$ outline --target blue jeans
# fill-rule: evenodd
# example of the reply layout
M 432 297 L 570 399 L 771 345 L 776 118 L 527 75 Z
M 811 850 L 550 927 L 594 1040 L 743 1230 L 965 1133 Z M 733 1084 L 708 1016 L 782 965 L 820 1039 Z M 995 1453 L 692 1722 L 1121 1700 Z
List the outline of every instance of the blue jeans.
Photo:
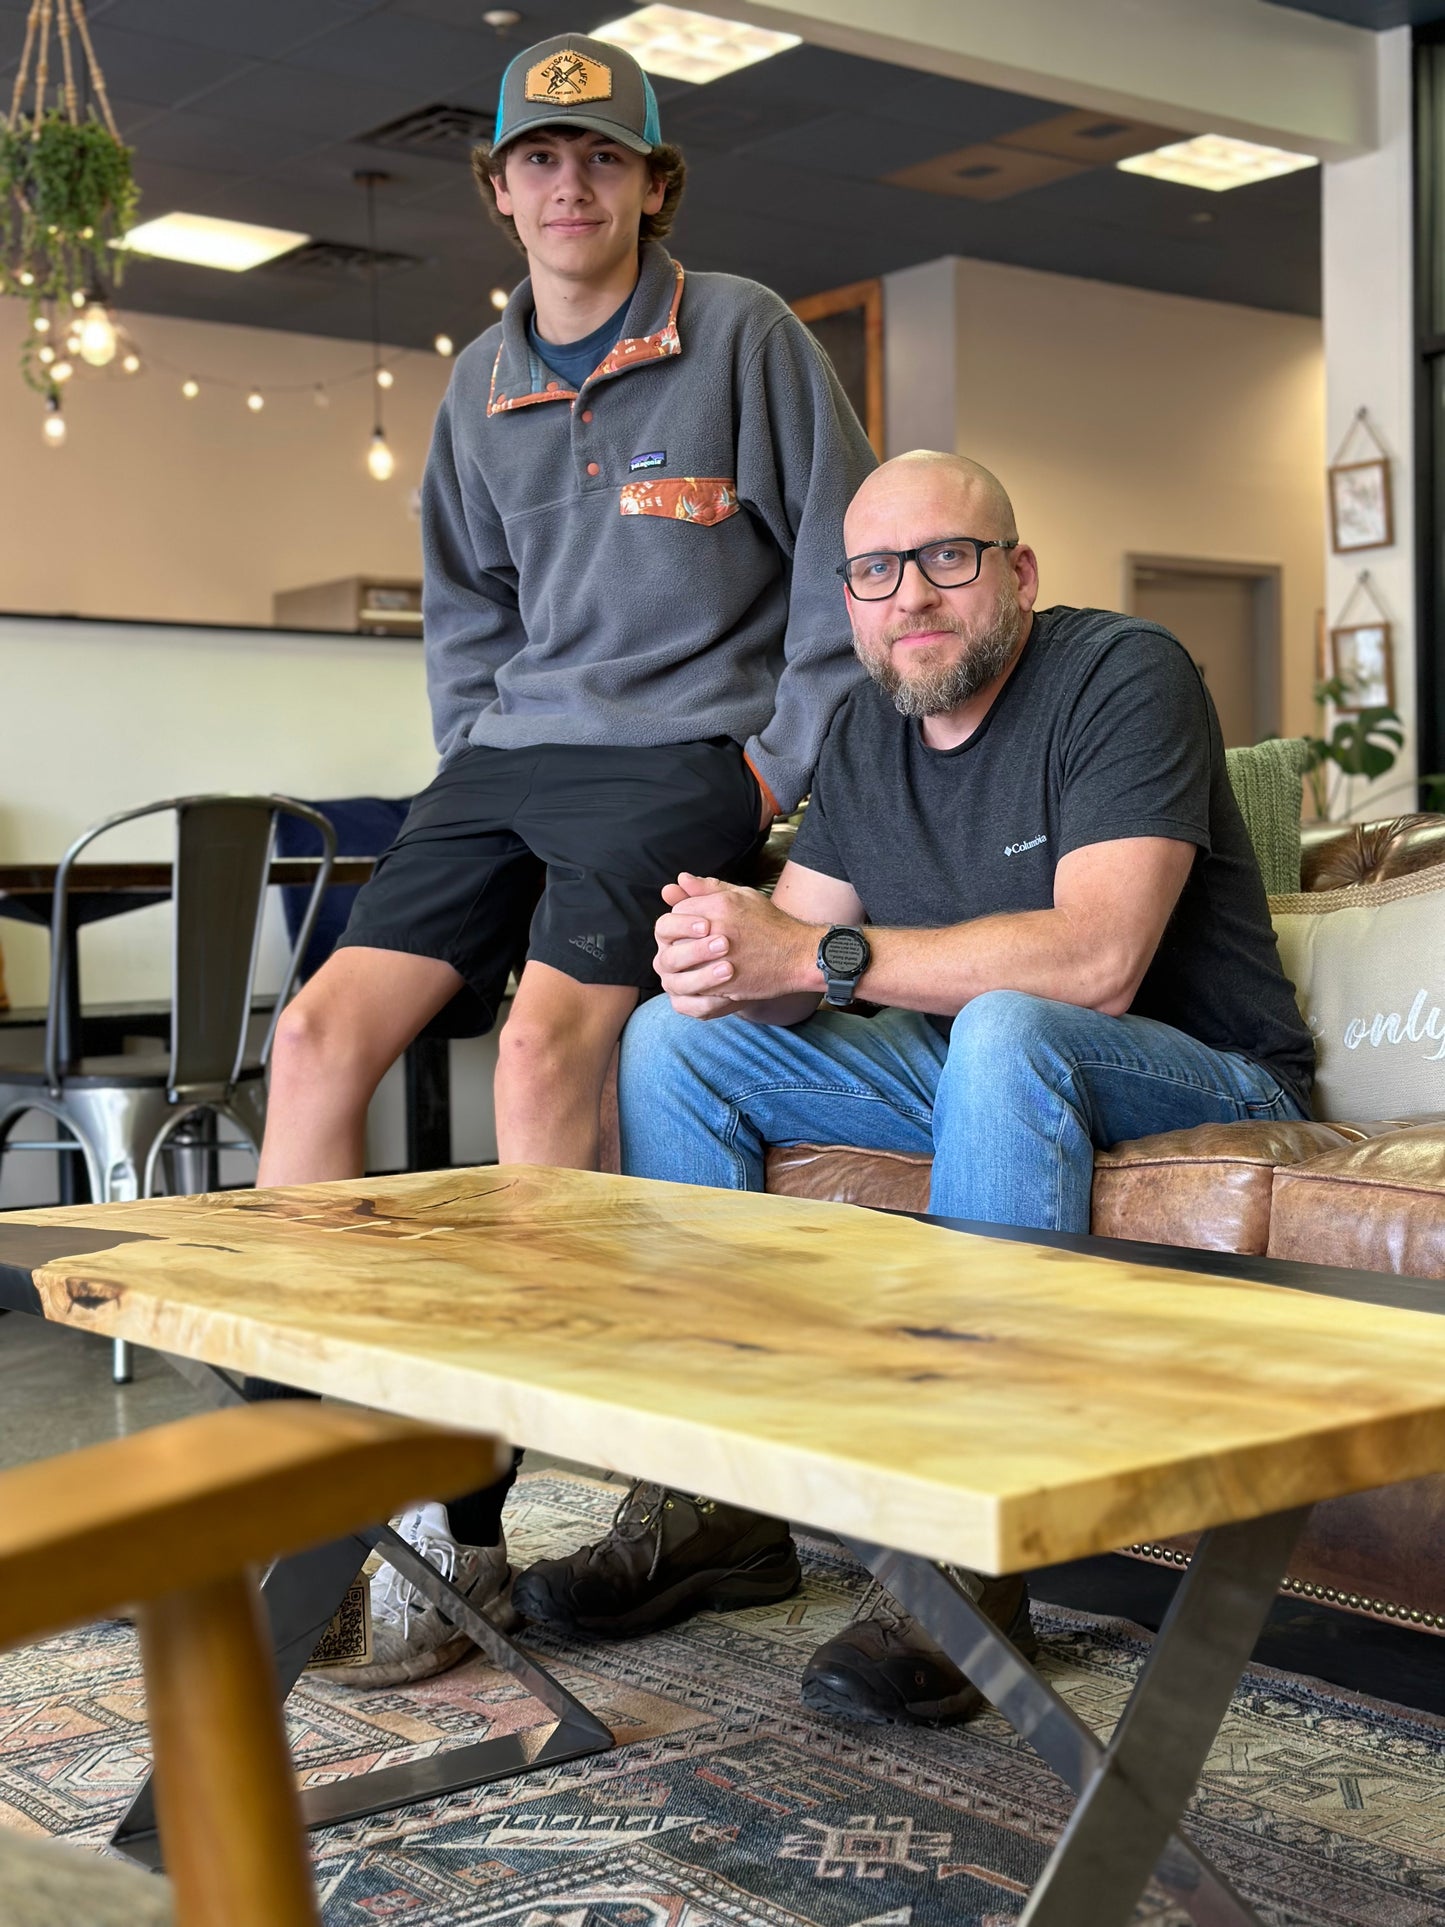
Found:
M 933 1156 L 930 1212 L 975 1221 L 1074 1232 L 1089 1230 L 1094 1149 L 1145 1135 L 1207 1123 L 1299 1118 L 1305 1113 L 1268 1070 L 1240 1054 L 1215 1050 L 1160 1022 L 1132 1016 L 1117 1017 L 1012 991 L 992 991 L 966 1005 L 947 1040 L 921 1015 L 889 1008 L 871 1020 L 826 1010 L 793 1029 L 756 1025 L 735 1017 L 705 1021 L 679 1016 L 661 996 L 636 1012 L 623 1035 L 619 1095 L 623 1171 L 633 1175 L 726 1188 L 763 1190 L 765 1146 L 812 1142 Z

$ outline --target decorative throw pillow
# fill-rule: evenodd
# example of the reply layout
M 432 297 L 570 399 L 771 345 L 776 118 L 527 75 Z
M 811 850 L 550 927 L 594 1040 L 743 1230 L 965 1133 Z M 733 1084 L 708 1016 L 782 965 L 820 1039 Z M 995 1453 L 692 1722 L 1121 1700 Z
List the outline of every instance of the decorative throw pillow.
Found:
M 1315 1039 L 1317 1066 L 1313 1105 L 1317 1118 L 1366 1122 L 1382 1118 L 1445 1113 L 1445 868 L 1434 868 L 1389 882 L 1270 898 L 1270 907 L 1284 970 L 1294 983 L 1299 1007 Z
M 1256 745 L 1229 749 L 1225 756 L 1228 777 L 1246 825 L 1268 894 L 1296 893 L 1300 885 L 1302 778 L 1310 753 L 1305 739 L 1269 739 Z

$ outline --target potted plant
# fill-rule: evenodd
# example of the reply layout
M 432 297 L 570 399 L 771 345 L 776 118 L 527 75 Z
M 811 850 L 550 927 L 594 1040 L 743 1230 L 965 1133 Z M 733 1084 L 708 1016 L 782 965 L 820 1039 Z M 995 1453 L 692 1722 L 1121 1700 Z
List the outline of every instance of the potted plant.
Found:
M 1316 684 L 1312 694 L 1323 727 L 1323 714 L 1326 703 L 1338 711 L 1331 734 L 1306 736 L 1310 754 L 1304 770 L 1316 819 L 1323 821 L 1335 820 L 1336 808 L 1347 817 L 1353 779 L 1376 780 L 1392 768 L 1404 743 L 1404 726 L 1396 710 L 1388 705 L 1375 705 L 1354 710 L 1347 709 L 1356 693 L 1349 678 L 1334 677 Z
M 119 136 L 90 38 L 82 0 L 32 0 L 23 52 L 14 83 L 9 113 L 0 119 L 0 291 L 27 297 L 32 325 L 21 355 L 26 380 L 40 392 L 52 393 L 54 386 L 38 352 L 45 343 L 35 328 L 47 303 L 102 299 L 106 283 L 122 279 L 125 255 L 110 245 L 133 226 L 139 198 L 129 149 Z M 63 81 L 54 104 L 46 104 L 52 22 L 58 33 Z M 81 111 L 76 72 L 88 78 L 101 112 Z M 33 74 L 33 106 L 27 113 L 24 96 Z M 73 57 L 71 35 L 79 39 L 79 55 Z

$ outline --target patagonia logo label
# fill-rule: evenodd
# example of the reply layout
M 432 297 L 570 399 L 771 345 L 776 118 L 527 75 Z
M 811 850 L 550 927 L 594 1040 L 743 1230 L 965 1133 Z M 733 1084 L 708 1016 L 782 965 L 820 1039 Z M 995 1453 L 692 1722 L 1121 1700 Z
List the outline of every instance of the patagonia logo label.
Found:
M 1047 833 L 1041 833 L 1029 840 L 1004 846 L 1003 853 L 1006 857 L 1023 853 L 1035 849 L 1047 843 Z
M 633 457 L 629 463 L 629 470 L 634 471 L 658 468 L 666 464 L 666 451 L 655 451 L 639 454 Z

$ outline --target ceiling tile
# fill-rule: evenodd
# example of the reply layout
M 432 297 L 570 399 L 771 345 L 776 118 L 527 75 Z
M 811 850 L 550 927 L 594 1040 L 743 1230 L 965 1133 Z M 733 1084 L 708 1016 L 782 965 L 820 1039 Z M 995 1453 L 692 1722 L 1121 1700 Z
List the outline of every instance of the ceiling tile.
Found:
M 317 143 L 315 135 L 270 124 L 188 110 L 173 110 L 163 114 L 144 129 L 144 144 L 137 146 L 138 164 L 153 161 L 225 173 L 249 174 L 306 151 Z
M 310 37 L 363 16 L 383 0 L 243 0 L 238 4 L 216 4 L 214 0 L 112 0 L 104 15 L 107 24 L 195 45 L 270 60 Z
M 250 63 L 244 55 L 139 33 L 122 31 L 99 19 L 91 29 L 94 45 L 108 89 L 142 102 L 167 106 L 182 102 L 233 76 L 244 73 Z
M 976 143 L 883 176 L 889 184 L 924 192 L 979 201 L 1001 200 L 1068 177 L 1083 170 L 1077 163 L 996 143 Z
M 265 64 L 213 89 L 198 104 L 208 113 L 306 133 L 310 147 L 339 138 L 348 138 L 397 116 L 419 104 L 411 87 L 305 70 L 282 64 Z
M 421 94 L 448 98 L 451 86 L 479 83 L 493 76 L 499 84 L 509 53 L 498 42 L 494 33 L 480 24 L 480 7 L 475 16 L 479 32 L 392 14 L 374 14 L 312 39 L 289 56 L 289 64 L 305 69 L 414 88 Z

